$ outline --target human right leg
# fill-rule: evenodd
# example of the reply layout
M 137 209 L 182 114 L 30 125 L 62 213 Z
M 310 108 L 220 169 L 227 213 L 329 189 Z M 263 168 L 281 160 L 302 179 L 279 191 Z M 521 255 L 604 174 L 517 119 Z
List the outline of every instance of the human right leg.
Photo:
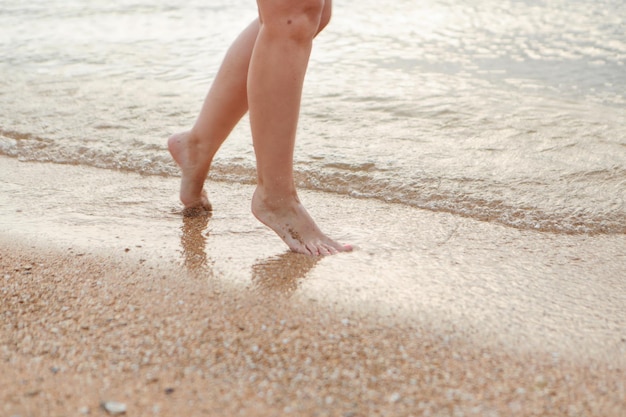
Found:
M 247 76 L 250 58 L 259 29 L 259 23 L 256 19 L 242 32 L 229 49 L 210 89 L 195 124 L 191 130 L 171 136 L 168 141 L 168 147 L 172 156 L 181 169 L 181 178 L 180 199 L 186 208 L 201 207 L 207 209 L 211 208 L 203 188 L 213 157 L 229 134 L 246 112 L 248 108 L 247 99 Z

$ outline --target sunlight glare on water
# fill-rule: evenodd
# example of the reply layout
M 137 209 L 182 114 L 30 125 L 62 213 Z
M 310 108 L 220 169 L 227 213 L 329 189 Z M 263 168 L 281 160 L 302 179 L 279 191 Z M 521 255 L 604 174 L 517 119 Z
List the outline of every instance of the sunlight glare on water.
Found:
M 299 186 L 409 205 L 522 228 L 562 233 L 626 233 L 626 68 L 625 2 L 615 0 L 535 2 L 531 1 L 460 0 L 398 1 L 391 4 L 371 1 L 336 1 L 332 24 L 316 41 L 305 88 L 296 159 Z M 105 4 L 67 0 L 35 1 L 0 0 L 0 153 L 22 159 L 88 165 L 160 175 L 178 175 L 163 143 L 168 134 L 190 127 L 229 43 L 257 12 L 253 0 L 177 1 L 114 0 Z M 245 119 L 217 156 L 212 178 L 238 182 L 254 182 L 254 155 Z

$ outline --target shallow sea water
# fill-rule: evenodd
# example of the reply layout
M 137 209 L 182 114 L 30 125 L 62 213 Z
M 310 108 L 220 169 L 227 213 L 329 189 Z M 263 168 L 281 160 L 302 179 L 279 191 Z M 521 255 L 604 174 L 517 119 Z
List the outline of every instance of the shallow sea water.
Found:
M 337 239 L 357 245 L 356 251 L 328 257 L 311 257 L 290 252 L 274 233 L 254 219 L 248 207 L 253 185 L 211 181 L 215 209 L 211 216 L 182 217 L 178 208 L 176 190 L 178 179 L 78 166 L 23 162 L 0 156 L 0 193 L 0 248 L 21 248 L 25 258 L 39 250 L 70 256 L 96 255 L 105 261 L 126 262 L 133 276 L 148 273 L 170 280 L 234 288 L 242 293 L 257 292 L 271 299 L 288 297 L 297 304 L 318 306 L 319 315 L 328 312 L 359 321 L 362 313 L 380 320 L 381 325 L 408 324 L 426 327 L 435 334 L 466 338 L 480 346 L 493 346 L 511 352 L 527 351 L 548 353 L 554 358 L 594 359 L 625 369 L 626 363 L 626 259 L 624 235 L 558 234 L 515 229 L 503 225 L 378 201 L 304 190 L 300 194 L 324 229 Z M 114 269 L 107 281 L 127 280 L 127 273 Z
M 456 0 L 396 1 L 391 6 L 380 1 L 335 1 L 333 22 L 316 41 L 305 89 L 296 155 L 297 182 L 303 188 L 403 204 L 539 232 L 574 234 L 626 234 L 626 3 L 620 0 L 534 1 Z M 72 0 L 31 1 L 0 0 L 0 154 L 27 160 L 86 165 L 173 177 L 179 174 L 164 148 L 167 135 L 190 127 L 229 43 L 256 14 L 253 0 L 176 1 L 172 0 L 113 0 L 105 4 Z M 216 158 L 211 178 L 236 183 L 254 182 L 254 158 L 247 121 L 243 120 Z

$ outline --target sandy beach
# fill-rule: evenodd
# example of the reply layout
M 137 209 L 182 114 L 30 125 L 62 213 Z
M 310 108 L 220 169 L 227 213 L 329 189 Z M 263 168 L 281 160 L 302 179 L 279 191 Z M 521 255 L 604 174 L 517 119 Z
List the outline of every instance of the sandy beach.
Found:
M 358 246 L 355 252 L 316 260 L 287 252 L 280 239 L 255 221 L 248 209 L 253 186 L 211 182 L 207 185 L 215 209 L 211 216 L 182 218 L 177 200 L 177 179 L 74 166 L 23 162 L 0 156 L 0 287 L 2 326 L 0 333 L 0 414 L 8 416 L 67 416 L 112 414 L 102 404 L 123 403 L 126 415 L 141 416 L 259 416 L 482 415 L 622 416 L 626 411 L 626 237 L 622 235 L 563 235 L 518 230 L 495 224 L 374 201 L 303 191 L 302 198 L 320 224 L 331 236 Z

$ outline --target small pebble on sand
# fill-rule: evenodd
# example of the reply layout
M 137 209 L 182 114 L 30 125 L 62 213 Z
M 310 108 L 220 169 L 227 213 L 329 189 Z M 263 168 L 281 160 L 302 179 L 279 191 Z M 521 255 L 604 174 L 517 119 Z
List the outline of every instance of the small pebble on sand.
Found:
M 104 410 L 111 415 L 118 415 L 125 414 L 127 409 L 126 404 L 118 402 L 112 401 L 106 401 L 101 403 L 101 405 Z
M 401 395 L 398 393 L 393 393 L 389 398 L 389 402 L 392 403 L 396 403 L 401 400 Z

